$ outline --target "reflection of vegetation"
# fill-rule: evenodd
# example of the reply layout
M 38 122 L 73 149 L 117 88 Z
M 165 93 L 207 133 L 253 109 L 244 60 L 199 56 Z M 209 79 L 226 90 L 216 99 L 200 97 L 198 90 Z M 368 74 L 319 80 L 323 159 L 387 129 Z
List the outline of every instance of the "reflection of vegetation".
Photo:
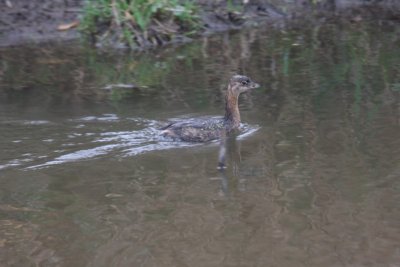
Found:
M 369 27 L 365 24 L 365 28 L 357 29 L 350 28 L 344 31 L 335 27 L 322 26 L 310 28 L 311 34 L 286 35 L 281 44 L 274 44 L 284 46 L 279 52 L 281 56 L 281 68 L 283 76 L 288 76 L 300 83 L 305 82 L 293 76 L 302 73 L 312 82 L 307 90 L 315 95 L 316 107 L 324 108 L 324 101 L 330 101 L 332 97 L 344 88 L 353 88 L 353 110 L 357 115 L 361 110 L 361 106 L 365 104 L 365 100 L 372 100 L 372 96 L 386 88 L 390 88 L 395 92 L 396 76 L 393 66 L 400 60 L 399 49 L 387 49 L 378 44 L 384 40 L 371 40 L 376 32 L 371 32 Z M 297 38 L 312 38 L 309 45 L 307 40 L 301 46 L 296 44 Z M 376 101 L 372 101 L 371 105 L 376 105 Z M 288 37 L 291 42 L 286 42 Z M 387 40 L 393 45 L 393 41 Z M 331 46 L 327 44 L 333 42 Z M 315 28 L 319 31 L 314 32 Z
M 289 61 L 290 63 L 289 59 L 290 49 L 285 49 L 283 56 L 283 75 L 285 76 L 289 76 Z
M 108 84 L 134 84 L 139 87 L 144 87 L 146 88 L 161 85 L 165 79 L 165 78 L 173 74 L 178 67 L 182 65 L 190 69 L 192 57 L 196 56 L 199 52 L 200 47 L 197 45 L 182 48 L 185 57 L 178 59 L 174 56 L 158 57 L 147 54 L 132 54 L 131 56 L 127 56 L 115 58 L 108 58 L 104 61 L 99 58 L 97 54 L 93 53 L 88 54 L 88 67 L 95 77 L 96 87 L 103 87 Z M 110 64 L 113 60 L 116 64 Z
M 172 77 L 178 68 L 184 71 L 190 71 L 195 67 L 192 62 L 193 58 L 201 57 L 199 44 L 179 48 L 180 56 L 171 55 L 161 56 L 134 53 L 126 55 L 116 55 L 100 54 L 96 51 L 91 49 L 86 50 L 64 51 L 62 47 L 51 50 L 43 50 L 32 53 L 23 49 L 10 50 L 3 58 L 1 69 L 3 73 L 0 85 L 12 95 L 28 96 L 30 92 L 34 93 L 35 97 L 44 99 L 59 98 L 63 101 L 82 101 L 83 99 L 91 101 L 102 100 L 111 100 L 115 103 L 138 94 L 154 94 L 158 88 L 164 84 L 168 77 Z M 175 86 L 167 90 L 157 92 L 164 94 L 174 94 Z M 130 85 L 126 88 L 110 85 Z
M 14 89 L 40 87 L 40 94 L 67 97 L 67 92 L 72 92 L 70 99 L 82 98 L 103 99 L 112 99 L 115 103 L 138 93 L 138 89 L 151 93 L 174 95 L 174 99 L 180 99 L 180 92 L 174 90 L 178 82 L 181 88 L 187 86 L 186 73 L 196 73 L 197 79 L 201 77 L 201 81 L 196 81 L 196 85 L 206 89 L 211 76 L 220 80 L 230 76 L 231 72 L 240 69 L 247 69 L 255 79 L 266 76 L 263 70 L 269 61 L 275 77 L 268 77 L 267 80 L 279 80 L 281 76 L 287 77 L 285 87 L 289 90 L 292 83 L 296 83 L 293 87 L 315 95 L 315 109 L 321 108 L 342 88 L 353 88 L 353 109 L 358 115 L 365 99 L 385 89 L 394 92 L 399 91 L 399 77 L 392 67 L 400 61 L 399 49 L 395 49 L 393 40 L 387 40 L 392 49 L 386 49 L 378 43 L 384 40 L 372 39 L 372 35 L 380 33 L 369 32 L 369 28 L 361 29 L 341 29 L 322 25 L 318 27 L 304 27 L 303 32 L 277 32 L 269 33 L 268 41 L 253 55 L 246 44 L 237 42 L 235 34 L 228 42 L 216 39 L 202 44 L 198 42 L 178 49 L 179 50 L 158 55 L 133 53 L 128 55 L 99 55 L 96 51 L 90 50 L 85 51 L 43 50 L 33 53 L 18 49 L 2 57 L 2 83 Z M 133 84 L 137 89 L 120 90 L 101 90 L 109 84 Z M 199 91 L 201 98 L 195 100 L 197 104 L 207 105 L 209 100 L 204 92 Z M 224 54 L 208 56 L 216 46 L 223 49 Z M 240 58 L 243 48 L 251 52 L 246 57 Z M 154 92 L 159 87 L 168 87 L 167 91 Z M 239 40 L 252 41 L 251 34 Z M 223 66 L 224 72 L 215 72 L 216 67 Z M 374 100 L 370 105 L 377 105 Z
M 385 125 L 384 121 L 398 121 L 398 111 L 392 103 L 398 101 L 397 89 L 399 80 L 398 63 L 400 59 L 400 51 L 396 45 L 399 40 L 395 35 L 395 30 L 378 28 L 367 23 L 354 25 L 344 23 L 339 26 L 321 25 L 317 27 L 304 25 L 296 32 L 288 31 L 279 43 L 270 42 L 269 52 L 275 60 L 281 75 L 280 79 L 284 80 L 280 88 L 285 96 L 286 107 L 281 107 L 278 120 L 279 140 L 289 140 L 294 143 L 293 148 L 296 152 L 288 153 L 278 146 L 275 153 L 282 158 L 281 154 L 295 156 L 284 162 L 289 162 L 282 171 L 278 170 L 280 183 L 290 179 L 290 184 L 296 187 L 293 177 L 300 172 L 296 169 L 300 161 L 307 162 L 300 166 L 311 164 L 312 172 L 306 176 L 318 186 L 324 178 L 333 176 L 329 171 L 320 167 L 318 162 L 330 162 L 336 169 L 339 184 L 345 179 L 352 179 L 354 183 L 350 188 L 340 188 L 347 197 L 357 200 L 368 190 L 360 186 L 372 177 L 366 170 L 371 170 L 371 158 L 382 155 L 387 148 L 381 147 L 379 137 L 385 135 L 383 132 L 393 126 Z M 298 150 L 303 150 L 304 159 L 298 159 Z M 301 135 L 305 142 L 298 142 L 294 135 Z M 386 138 L 390 139 L 392 133 L 388 133 Z M 284 41 L 287 37 L 291 42 Z

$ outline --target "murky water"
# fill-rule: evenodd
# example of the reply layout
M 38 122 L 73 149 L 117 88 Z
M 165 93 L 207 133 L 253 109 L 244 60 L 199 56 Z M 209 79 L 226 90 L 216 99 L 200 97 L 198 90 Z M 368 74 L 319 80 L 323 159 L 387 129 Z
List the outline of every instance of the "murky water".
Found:
M 186 46 L 143 54 L 105 53 L 83 50 L 75 46 L 48 46 L 1 50 L 0 89 L 0 266 L 398 266 L 400 259 L 400 96 L 400 27 L 384 22 L 365 22 L 357 24 L 326 24 L 315 27 L 306 25 L 284 30 L 250 30 L 202 40 Z M 162 139 L 157 129 L 170 118 L 222 115 L 224 86 L 231 75 L 237 72 L 247 74 L 263 87 L 241 97 L 241 116 L 246 128 L 239 140 L 227 140 L 227 170 L 217 171 L 218 143 L 188 144 Z

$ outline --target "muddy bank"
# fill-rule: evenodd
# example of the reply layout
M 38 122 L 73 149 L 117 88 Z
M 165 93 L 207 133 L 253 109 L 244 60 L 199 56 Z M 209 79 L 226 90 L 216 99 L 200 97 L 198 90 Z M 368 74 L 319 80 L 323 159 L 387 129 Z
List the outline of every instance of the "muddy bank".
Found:
M 73 21 L 78 20 L 81 14 L 84 1 L 80 0 L 44 0 L 40 1 L 22 0 L 13 1 L 11 0 L 0 1 L 0 46 L 20 45 L 20 44 L 44 42 L 49 41 L 64 41 L 78 38 L 79 36 L 77 29 L 66 31 L 61 31 L 57 30 L 58 26 Z
M 265 23 L 288 22 L 300 19 L 309 19 L 311 15 L 320 14 L 333 17 L 340 16 L 352 19 L 356 21 L 365 18 L 379 18 L 400 21 L 400 3 L 395 0 L 378 1 L 364 0 L 335 0 L 317 1 L 317 4 L 311 4 L 309 0 L 297 0 L 291 3 L 286 3 L 276 0 L 232 1 L 239 5 L 243 5 L 241 11 L 228 11 L 227 6 L 227 1 L 196 0 L 196 4 L 200 7 L 200 20 L 201 28 L 196 35 L 207 34 L 250 26 L 264 25 Z M 40 1 L 22 0 L 15 1 L 5 0 L 0 2 L 0 47 L 32 43 L 53 42 L 79 39 L 81 35 L 77 26 L 82 17 L 84 0 L 44 0 Z M 190 39 L 184 34 L 179 34 L 172 40 L 159 43 L 182 42 Z

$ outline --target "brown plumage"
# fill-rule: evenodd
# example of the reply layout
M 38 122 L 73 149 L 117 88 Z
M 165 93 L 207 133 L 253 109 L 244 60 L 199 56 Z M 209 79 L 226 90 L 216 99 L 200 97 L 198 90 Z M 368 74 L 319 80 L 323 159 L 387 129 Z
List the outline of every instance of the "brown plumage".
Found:
M 238 104 L 238 99 L 240 94 L 249 90 L 254 89 L 259 87 L 259 85 L 246 76 L 238 75 L 234 75 L 230 80 L 226 91 L 225 102 L 225 116 L 222 118 L 204 118 L 188 119 L 183 121 L 171 123 L 163 128 L 162 134 L 167 137 L 171 137 L 171 138 L 189 142 L 204 142 L 216 139 L 218 139 L 224 131 L 228 133 L 238 130 L 240 126 L 240 116 Z

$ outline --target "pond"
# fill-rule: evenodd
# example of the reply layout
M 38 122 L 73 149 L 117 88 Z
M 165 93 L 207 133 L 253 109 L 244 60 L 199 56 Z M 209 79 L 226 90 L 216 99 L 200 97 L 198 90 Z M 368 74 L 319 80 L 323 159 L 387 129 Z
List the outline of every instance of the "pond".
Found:
M 400 137 L 400 27 L 389 22 L 366 21 L 355 23 L 326 23 L 319 25 L 308 24 L 272 29 L 250 29 L 205 38 L 183 46 L 139 53 L 97 51 L 74 44 L 61 44 L 8 48 L 0 51 L 0 260 L 6 266 L 343 266 L 396 266 L 400 261 Z M 160 137 L 158 129 L 170 119 L 223 115 L 225 90 L 228 79 L 235 73 L 246 74 L 262 86 L 240 97 L 240 111 L 247 133 L 227 141 L 226 170 L 217 170 L 219 143 L 194 144 L 173 141 Z

